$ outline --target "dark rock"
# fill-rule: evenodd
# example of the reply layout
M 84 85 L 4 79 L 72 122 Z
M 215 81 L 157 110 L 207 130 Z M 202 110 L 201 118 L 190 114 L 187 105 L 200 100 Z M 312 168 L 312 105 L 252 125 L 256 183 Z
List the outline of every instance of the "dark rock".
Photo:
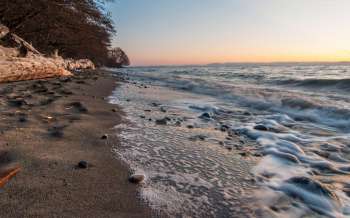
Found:
M 198 139 L 202 140 L 203 141 L 208 137 L 203 135 L 198 135 Z
M 226 149 L 230 151 L 234 150 L 233 149 L 233 147 L 231 146 L 225 146 Z
M 23 116 L 22 116 L 20 117 L 19 117 L 18 121 L 22 123 L 27 121 L 27 118 Z
M 246 111 L 242 114 L 246 116 L 250 116 L 253 115 L 249 112 Z
M 208 120 L 212 119 L 212 115 L 210 113 L 206 112 L 202 114 L 198 117 L 202 119 Z
M 158 119 L 155 121 L 157 125 L 167 125 L 168 119 L 164 118 L 162 119 Z
M 226 132 L 230 127 L 227 125 L 224 124 L 220 126 L 220 130 L 223 132 Z
M 88 164 L 87 161 L 82 160 L 82 162 L 81 160 L 78 164 L 78 168 L 83 169 L 84 169 L 88 168 Z
M 145 119 L 146 117 L 144 115 L 140 115 L 140 118 Z
M 107 134 L 103 134 L 105 135 L 101 136 L 101 139 L 105 140 L 108 139 L 108 135 Z
M 64 125 L 56 125 L 58 126 L 53 126 L 48 129 L 49 134 L 54 137 L 59 138 L 63 137 L 64 133 L 63 131 L 66 126 Z
M 129 182 L 136 184 L 138 184 L 144 181 L 145 177 L 145 175 L 139 174 L 133 174 L 135 175 L 131 175 L 128 180 L 129 180 Z
M 247 156 L 248 156 L 248 152 L 244 151 L 240 152 L 238 154 L 244 157 Z
M 187 125 L 187 128 L 192 129 L 195 127 L 192 125 Z
M 255 130 L 264 131 L 268 131 L 268 128 L 266 126 L 259 124 L 255 126 L 254 127 Z
M 166 113 L 168 111 L 163 107 L 161 107 L 160 110 L 161 112 Z
M 167 121 L 171 121 L 171 118 L 167 117 L 163 118 L 167 120 Z
M 113 112 L 117 112 L 117 110 L 113 108 L 112 111 Z
M 11 106 L 16 107 L 20 107 L 27 104 L 27 103 L 24 99 L 20 98 L 16 99 L 14 99 L 8 100 L 8 104 Z
M 154 107 L 157 107 L 161 105 L 161 104 L 154 102 L 150 104 Z
M 193 136 L 189 138 L 190 140 L 195 141 L 199 140 L 204 141 L 207 139 L 205 138 L 209 138 L 207 136 L 203 135 L 195 135 L 197 136 Z

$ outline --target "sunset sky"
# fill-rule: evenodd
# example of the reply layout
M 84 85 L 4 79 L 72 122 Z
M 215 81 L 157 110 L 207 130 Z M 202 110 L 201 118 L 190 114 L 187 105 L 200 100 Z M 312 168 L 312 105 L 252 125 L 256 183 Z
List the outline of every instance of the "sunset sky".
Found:
M 350 0 L 117 0 L 112 4 L 108 4 L 108 8 L 112 13 L 118 33 L 113 44 L 121 47 L 126 51 L 134 65 L 200 64 L 204 64 L 216 62 L 266 62 L 289 61 L 350 61 Z

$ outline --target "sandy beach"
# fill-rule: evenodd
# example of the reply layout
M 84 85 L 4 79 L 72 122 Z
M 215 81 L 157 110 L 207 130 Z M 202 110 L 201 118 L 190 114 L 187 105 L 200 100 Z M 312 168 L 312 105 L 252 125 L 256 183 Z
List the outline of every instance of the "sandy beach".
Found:
M 121 122 L 122 112 L 115 105 L 109 104 L 105 99 L 116 87 L 116 79 L 108 73 L 100 71 L 88 71 L 79 73 L 73 77 L 19 82 L 0 85 L 0 103 L 1 107 L 0 116 L 0 169 L 1 173 L 18 165 L 22 170 L 1 189 L 0 210 L 0 217 L 148 217 L 152 214 L 149 209 L 141 204 L 137 197 L 137 186 L 128 182 L 128 168 L 112 155 L 111 148 L 119 141 L 112 127 Z M 85 161 L 87 168 L 78 168 L 79 161 Z

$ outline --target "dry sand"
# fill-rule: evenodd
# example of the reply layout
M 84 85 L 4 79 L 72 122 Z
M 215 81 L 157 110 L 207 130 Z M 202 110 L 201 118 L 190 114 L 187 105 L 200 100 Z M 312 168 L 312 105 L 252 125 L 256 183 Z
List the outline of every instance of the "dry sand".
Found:
M 113 157 L 111 150 L 113 143 L 119 143 L 112 127 L 121 122 L 122 112 L 114 105 L 108 104 L 105 99 L 116 86 L 116 79 L 107 73 L 100 71 L 81 72 L 70 79 L 52 79 L 0 84 L 0 174 L 10 167 L 21 166 L 21 171 L 0 190 L 0 217 L 150 217 L 152 212 L 137 199 L 137 186 L 128 183 L 128 169 L 120 161 Z M 77 169 L 77 163 L 82 160 L 88 161 L 88 169 Z M 105 134 L 109 134 L 107 139 L 100 139 Z

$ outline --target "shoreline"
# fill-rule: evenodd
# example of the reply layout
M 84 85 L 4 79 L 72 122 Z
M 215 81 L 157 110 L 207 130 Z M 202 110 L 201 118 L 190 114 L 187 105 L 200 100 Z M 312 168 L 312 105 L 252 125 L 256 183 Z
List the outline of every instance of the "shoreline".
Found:
M 59 78 L 0 84 L 1 123 L 0 160 L 0 171 L 18 164 L 22 170 L 1 189 L 2 198 L 0 200 L 0 217 L 151 217 L 152 211 L 137 198 L 137 186 L 128 182 L 129 169 L 122 161 L 115 158 L 111 150 L 114 145 L 120 143 L 113 127 L 122 122 L 123 112 L 115 105 L 109 104 L 106 98 L 110 95 L 117 85 L 118 80 L 107 72 L 100 70 L 81 72 L 69 79 Z M 88 163 L 88 169 L 78 169 L 77 164 L 82 160 Z M 108 135 L 107 139 L 101 139 L 104 134 Z
M 119 157 L 126 162 L 136 172 L 147 176 L 145 184 L 140 191 L 141 197 L 150 203 L 151 207 L 156 211 L 160 210 L 165 214 L 171 217 L 185 216 L 192 217 L 230 217 L 234 216 L 247 217 L 259 214 L 255 199 L 254 192 L 257 188 L 251 170 L 258 158 L 249 150 L 253 145 L 250 141 L 243 142 L 239 137 L 216 125 L 214 121 L 201 118 L 202 108 L 206 108 L 214 99 L 188 92 L 160 86 L 124 75 L 125 81 L 111 97 L 110 101 L 122 107 L 125 111 L 129 123 L 118 127 L 121 145 L 115 150 Z

